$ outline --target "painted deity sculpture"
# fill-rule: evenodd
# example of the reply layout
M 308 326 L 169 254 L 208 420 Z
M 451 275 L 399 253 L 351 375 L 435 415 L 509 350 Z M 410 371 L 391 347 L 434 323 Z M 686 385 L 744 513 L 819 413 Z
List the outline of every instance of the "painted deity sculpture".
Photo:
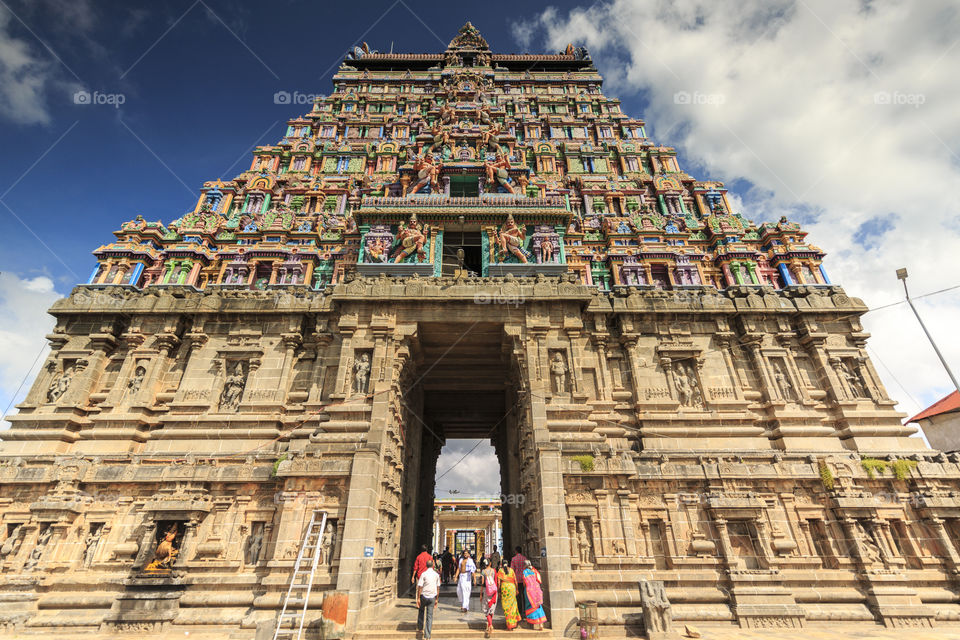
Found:
M 508 193 L 515 194 L 515 189 L 511 186 L 508 170 L 512 167 L 508 157 L 501 153 L 497 153 L 496 160 L 485 162 L 485 168 L 487 183 L 495 189 L 496 185 L 501 185 Z
M 422 262 L 426 260 L 426 252 L 424 246 L 427 239 L 426 233 L 423 225 L 417 221 L 416 214 L 413 214 L 405 225 L 398 232 L 396 238 L 396 245 L 392 257 L 394 263 L 401 263 L 412 255 L 416 254 L 416 262 Z
M 527 263 L 528 259 L 523 249 L 524 242 L 526 238 L 526 234 L 523 228 L 517 225 L 512 214 L 508 214 L 506 222 L 497 232 L 496 238 L 499 250 L 498 255 L 499 260 L 503 261 L 508 254 L 512 254 L 522 263 Z
M 415 160 L 413 167 L 417 174 L 417 183 L 407 191 L 407 195 L 415 194 L 428 185 L 433 193 L 438 189 L 438 180 L 439 172 L 442 167 L 441 163 L 434 164 L 432 156 L 425 152 Z
M 164 535 L 163 539 L 158 545 L 155 551 L 153 560 L 145 567 L 145 571 L 159 571 L 168 570 L 172 565 L 179 554 L 179 550 L 175 545 L 178 529 L 177 525 L 173 525 Z

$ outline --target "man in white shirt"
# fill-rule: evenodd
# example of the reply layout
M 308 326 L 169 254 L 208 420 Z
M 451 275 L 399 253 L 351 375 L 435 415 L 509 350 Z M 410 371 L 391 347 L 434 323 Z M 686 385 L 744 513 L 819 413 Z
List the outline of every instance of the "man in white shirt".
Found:
M 429 640 L 431 636 L 434 610 L 437 606 L 441 579 L 439 574 L 434 570 L 433 561 L 429 559 L 426 563 L 426 568 L 421 574 L 417 582 L 416 601 L 419 610 L 417 628 L 419 637 Z

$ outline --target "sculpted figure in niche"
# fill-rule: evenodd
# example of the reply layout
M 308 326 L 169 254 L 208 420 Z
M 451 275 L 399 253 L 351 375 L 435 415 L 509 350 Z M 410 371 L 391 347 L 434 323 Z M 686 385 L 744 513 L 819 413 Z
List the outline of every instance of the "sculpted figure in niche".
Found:
M 584 564 L 592 563 L 593 552 L 591 539 L 586 527 L 585 520 L 581 519 L 577 521 L 577 541 L 579 550 L 580 562 Z
M 263 523 L 254 523 L 252 532 L 247 543 L 247 555 L 246 562 L 251 565 L 255 564 L 259 561 L 261 552 L 263 547 L 263 540 L 264 530 Z
M 508 253 L 512 254 L 522 263 L 527 263 L 528 261 L 523 249 L 523 245 L 525 238 L 525 231 L 516 224 L 512 214 L 508 214 L 506 222 L 501 229 L 497 230 L 496 238 L 499 251 L 498 259 L 502 262 Z
M 51 527 L 47 526 L 40 535 L 27 561 L 24 566 L 24 571 L 31 571 L 36 567 L 43 555 L 46 547 L 52 535 L 52 531 Z
M 861 540 L 863 552 L 866 557 L 864 559 L 871 563 L 878 563 L 882 562 L 882 555 L 879 547 L 873 538 L 872 533 L 868 531 L 860 521 L 857 521 L 856 526 L 858 534 Z
M 865 397 L 866 393 L 861 384 L 861 381 L 857 375 L 851 371 L 848 365 L 842 359 L 838 359 L 835 364 L 835 369 L 838 375 L 847 385 L 852 399 Z
M 128 383 L 128 387 L 132 395 L 135 394 L 140 390 L 145 376 L 146 370 L 144 366 L 138 365 L 136 368 L 133 376 Z
M 364 352 L 358 359 L 355 365 L 355 386 L 354 390 L 356 394 L 361 395 L 366 394 L 367 390 L 371 366 L 370 365 L 370 355 Z
M 567 381 L 566 376 L 568 369 L 563 357 L 561 353 L 555 352 L 550 364 L 550 369 L 554 379 L 555 391 L 558 393 L 566 393 L 567 389 Z
M 84 542 L 84 555 L 83 566 L 88 568 L 92 565 L 95 554 L 97 550 L 103 529 L 103 524 L 95 525 L 87 535 Z
M 655 634 L 669 634 L 672 630 L 672 621 L 671 606 L 665 592 L 664 583 L 660 581 L 640 580 L 641 603 L 645 627 L 648 636 Z
M 245 386 L 246 378 L 244 372 L 242 363 L 237 363 L 233 373 L 227 379 L 224 385 L 220 400 L 220 410 L 235 412 L 238 410 L 241 397 Z
M 540 248 L 540 263 L 548 263 L 553 261 L 554 246 L 552 242 L 549 238 L 544 238 L 541 243 Z
M 177 525 L 173 525 L 166 533 L 163 539 L 158 545 L 152 561 L 145 569 L 147 571 L 157 571 L 169 569 L 175 560 L 180 550 L 174 546 L 178 531 Z
M 320 564 L 332 564 L 333 557 L 332 556 L 334 540 L 334 536 L 333 527 L 329 521 L 326 525 L 322 538 L 321 545 L 321 556 L 319 560 Z
M 421 223 L 418 222 L 416 214 L 412 214 L 407 223 L 399 229 L 396 238 L 396 247 L 393 254 L 393 263 L 400 263 L 415 253 L 417 262 L 422 262 L 426 260 L 426 253 L 424 248 L 427 238 L 424 227 Z
M 693 400 L 691 385 L 684 366 L 681 364 L 676 367 L 674 378 L 679 401 L 682 406 L 692 406 Z
M 795 397 L 794 390 L 781 365 L 777 361 L 774 364 L 774 375 L 776 383 L 784 400 L 790 402 L 794 402 L 796 398 Z
M 62 395 L 66 392 L 70 385 L 75 374 L 75 367 L 72 365 L 65 369 L 62 374 L 53 379 L 48 390 L 47 397 L 49 402 L 57 402 Z
M 19 549 L 21 541 L 20 537 L 23 529 L 23 524 L 17 524 L 10 532 L 0 549 L 0 559 L 4 559 L 8 557 L 13 557 Z

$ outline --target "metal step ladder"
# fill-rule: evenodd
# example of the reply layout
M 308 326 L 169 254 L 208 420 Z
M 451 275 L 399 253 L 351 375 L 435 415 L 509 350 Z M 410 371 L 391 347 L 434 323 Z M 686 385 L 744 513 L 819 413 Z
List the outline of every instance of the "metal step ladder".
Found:
M 273 640 L 300 640 L 302 633 L 314 577 L 320 555 L 321 543 L 327 520 L 327 513 L 323 511 L 313 511 L 295 562 L 290 585 L 279 616 Z

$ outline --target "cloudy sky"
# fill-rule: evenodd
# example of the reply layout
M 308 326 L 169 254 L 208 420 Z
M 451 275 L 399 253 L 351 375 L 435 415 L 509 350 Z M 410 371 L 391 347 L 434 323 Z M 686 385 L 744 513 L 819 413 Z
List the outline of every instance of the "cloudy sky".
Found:
M 471 19 L 497 51 L 554 52 L 573 42 L 587 45 L 606 80 L 605 91 L 623 99 L 625 112 L 646 119 L 650 136 L 679 148 L 682 164 L 697 177 L 725 180 L 746 217 L 767 222 L 785 215 L 802 223 L 828 255 L 826 266 L 833 280 L 878 310 L 865 316 L 872 358 L 903 413 L 914 413 L 947 393 L 950 383 L 903 300 L 894 269 L 907 266 L 914 296 L 960 285 L 956 267 L 960 249 L 960 121 L 954 114 L 960 95 L 954 71 L 960 67 L 960 8 L 947 0 L 917 2 L 829 0 L 604 1 L 593 3 L 481 3 L 370 1 L 358 12 L 355 5 L 284 0 L 271 3 L 207 0 L 106 3 L 83 0 L 0 0 L 0 138 L 9 152 L 0 157 L 0 319 L 0 407 L 8 406 L 41 350 L 51 324 L 43 309 L 88 275 L 93 263 L 90 251 L 111 239 L 110 232 L 138 213 L 149 219 L 173 220 L 193 204 L 203 180 L 236 175 L 247 163 L 253 146 L 278 140 L 285 120 L 307 110 L 304 106 L 275 104 L 274 92 L 329 93 L 329 78 L 347 49 L 363 40 L 379 50 L 434 51 L 442 49 L 463 22 Z M 960 343 L 952 334 L 960 313 L 960 288 L 919 299 L 917 305 L 950 361 L 960 370 Z M 482 446 L 463 462 L 491 459 Z M 94 98 L 77 102 L 78 90 Z

